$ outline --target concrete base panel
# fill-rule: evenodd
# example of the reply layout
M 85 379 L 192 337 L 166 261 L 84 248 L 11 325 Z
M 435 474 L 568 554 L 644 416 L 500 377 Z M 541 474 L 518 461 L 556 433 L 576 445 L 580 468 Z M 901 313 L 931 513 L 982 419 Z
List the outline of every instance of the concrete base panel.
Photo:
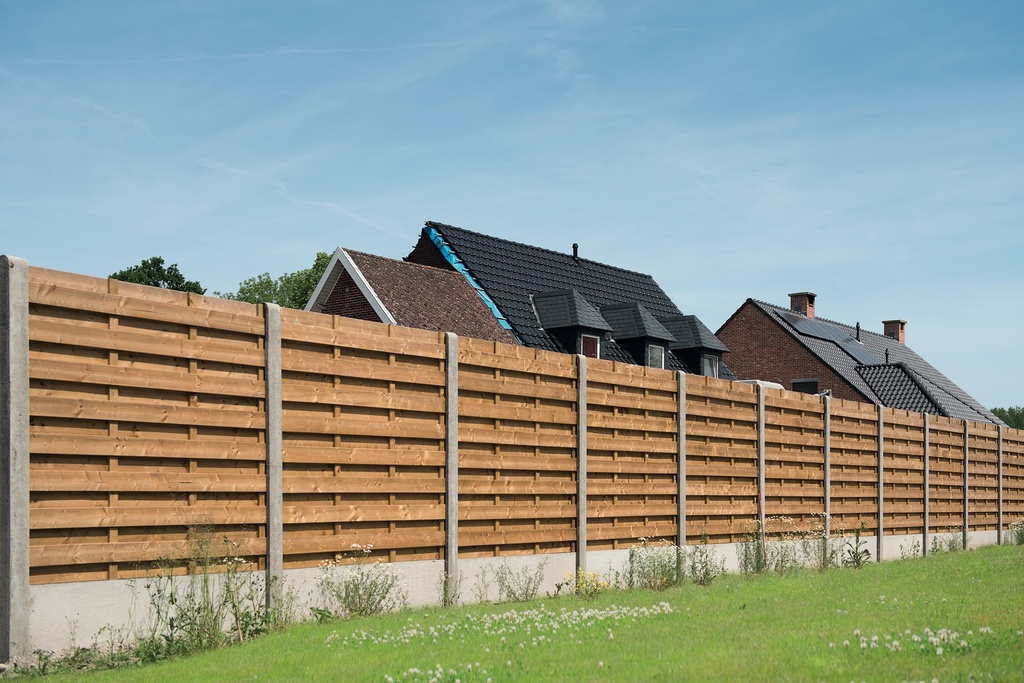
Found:
M 133 579 L 30 586 L 30 650 L 62 651 L 70 647 L 129 641 L 145 635 L 149 620 L 148 579 Z M 496 572 L 506 564 L 513 575 L 531 577 L 541 574 L 538 596 L 553 594 L 575 575 L 576 553 L 476 558 L 460 558 L 459 603 L 467 604 L 483 601 L 498 602 L 500 598 Z M 397 575 L 411 608 L 440 604 L 444 561 L 412 561 L 389 565 Z M 283 584 L 284 604 L 291 609 L 293 618 L 304 620 L 311 616 L 311 608 L 323 605 L 317 582 L 323 571 L 320 567 L 286 571 Z M 625 584 L 630 554 L 628 550 L 588 551 L 586 568 L 613 583 Z M 923 537 L 919 535 L 886 536 L 883 541 L 883 559 L 894 560 L 920 553 Z M 739 572 L 742 543 L 710 545 L 716 556 L 725 562 L 726 571 Z M 996 543 L 996 531 L 983 531 L 969 534 L 969 547 L 973 548 Z M 861 536 L 861 547 L 875 560 L 876 539 L 872 536 Z M 841 554 L 854 540 L 850 537 L 832 537 L 833 547 Z M 960 535 L 955 532 L 932 535 L 933 539 Z M 187 581 L 188 577 L 177 577 L 178 581 Z

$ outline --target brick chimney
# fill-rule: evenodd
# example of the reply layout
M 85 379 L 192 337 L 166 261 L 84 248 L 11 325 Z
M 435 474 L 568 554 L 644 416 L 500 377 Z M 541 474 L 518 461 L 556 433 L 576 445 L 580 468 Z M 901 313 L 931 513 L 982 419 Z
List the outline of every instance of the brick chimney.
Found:
M 811 292 L 789 293 L 791 301 L 790 307 L 792 311 L 802 314 L 811 319 L 815 318 L 815 302 L 816 294 Z
M 906 320 L 900 320 L 889 320 L 883 321 L 885 336 L 896 340 L 901 344 L 905 344 Z

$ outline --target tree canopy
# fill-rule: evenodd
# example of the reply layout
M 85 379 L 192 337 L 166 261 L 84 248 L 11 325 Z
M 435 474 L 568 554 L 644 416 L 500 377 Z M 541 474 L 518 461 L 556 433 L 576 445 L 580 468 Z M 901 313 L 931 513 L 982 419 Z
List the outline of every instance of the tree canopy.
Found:
M 187 281 L 178 268 L 177 263 L 165 267 L 163 257 L 155 256 L 144 260 L 139 264 L 111 274 L 109 278 L 121 281 L 163 288 L 178 291 L 205 294 L 205 290 L 198 281 Z
M 313 265 L 309 268 L 283 274 L 274 280 L 268 272 L 247 279 L 240 283 L 237 291 L 225 293 L 215 292 L 220 297 L 257 304 L 267 302 L 294 309 L 303 309 L 312 295 L 332 256 L 325 252 L 318 252 Z
M 991 412 L 1001 419 L 1010 427 L 1017 429 L 1024 429 L 1024 406 L 1018 406 L 1006 408 L 992 408 Z

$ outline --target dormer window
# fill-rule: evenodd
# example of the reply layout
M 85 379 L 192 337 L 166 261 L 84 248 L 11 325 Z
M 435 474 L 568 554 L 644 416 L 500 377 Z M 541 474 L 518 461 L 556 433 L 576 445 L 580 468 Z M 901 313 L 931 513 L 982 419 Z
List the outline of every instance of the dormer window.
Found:
M 664 369 L 665 353 L 665 347 L 656 345 L 649 345 L 647 352 L 647 364 L 649 367 L 660 368 Z
M 710 354 L 702 354 L 702 375 L 715 378 L 719 378 L 719 359 L 717 356 Z
M 595 359 L 600 357 L 600 337 L 595 335 L 581 334 L 580 341 L 580 353 L 584 356 Z

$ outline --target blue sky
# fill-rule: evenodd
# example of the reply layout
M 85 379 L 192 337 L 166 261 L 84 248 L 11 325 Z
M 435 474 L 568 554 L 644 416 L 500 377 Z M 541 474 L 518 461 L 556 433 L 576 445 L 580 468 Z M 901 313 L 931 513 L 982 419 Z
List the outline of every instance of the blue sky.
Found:
M 231 291 L 247 276 L 298 270 L 339 245 L 392 257 L 407 255 L 427 219 L 567 252 L 578 241 L 581 256 L 652 274 L 681 308 L 716 329 L 749 297 L 785 305 L 789 291 L 815 291 L 818 315 L 881 332 L 883 319 L 907 319 L 907 344 L 987 406 L 1024 405 L 1024 274 L 1024 2 L 1000 2 L 548 2 L 30 2 L 0 0 L 0 250 L 41 266 L 101 276 L 159 254 L 210 290 Z

